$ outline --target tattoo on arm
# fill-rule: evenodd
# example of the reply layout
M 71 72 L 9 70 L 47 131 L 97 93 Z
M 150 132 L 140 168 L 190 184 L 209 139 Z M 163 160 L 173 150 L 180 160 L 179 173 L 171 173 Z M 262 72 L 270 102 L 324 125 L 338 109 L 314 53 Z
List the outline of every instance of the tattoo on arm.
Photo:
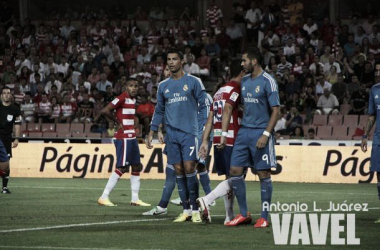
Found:
M 370 132 L 373 126 L 375 121 L 375 117 L 374 116 L 370 116 L 368 120 L 365 132 L 365 135 L 368 135 Z

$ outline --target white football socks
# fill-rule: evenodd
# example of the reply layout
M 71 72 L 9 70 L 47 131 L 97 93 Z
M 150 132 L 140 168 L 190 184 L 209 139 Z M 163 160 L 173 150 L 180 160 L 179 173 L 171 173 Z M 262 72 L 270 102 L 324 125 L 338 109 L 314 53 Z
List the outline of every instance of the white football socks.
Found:
M 115 187 L 118 181 L 122 175 L 123 173 L 117 170 L 115 170 L 110 176 L 105 188 L 101 197 L 101 199 L 105 199 L 109 198 L 109 195 Z
M 140 178 L 139 173 L 132 173 L 130 177 L 131 188 L 132 196 L 132 200 L 130 201 L 134 202 L 139 200 L 139 195 L 140 183 Z

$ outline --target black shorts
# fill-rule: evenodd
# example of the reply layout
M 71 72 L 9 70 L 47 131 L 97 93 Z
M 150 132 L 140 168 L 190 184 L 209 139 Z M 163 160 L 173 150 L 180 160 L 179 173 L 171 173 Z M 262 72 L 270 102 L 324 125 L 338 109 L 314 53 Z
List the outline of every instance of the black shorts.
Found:
M 6 150 L 6 151 L 10 158 L 11 156 L 12 158 L 12 139 L 13 138 L 9 137 L 0 136 L 0 140 L 1 140 Z

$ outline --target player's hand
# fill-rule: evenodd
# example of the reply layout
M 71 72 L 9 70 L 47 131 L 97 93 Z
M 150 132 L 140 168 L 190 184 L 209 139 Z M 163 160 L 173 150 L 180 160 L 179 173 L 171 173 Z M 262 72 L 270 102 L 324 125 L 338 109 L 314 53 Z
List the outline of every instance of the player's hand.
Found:
M 148 149 L 152 149 L 153 148 L 152 141 L 153 135 L 153 131 L 150 131 L 146 139 L 145 144 L 146 142 L 146 146 Z
M 19 142 L 18 139 L 15 139 L 12 144 L 12 148 L 16 148 L 17 147 Z
M 119 124 L 116 124 L 115 129 L 114 127 L 115 131 L 123 130 L 121 129 L 123 129 L 123 125 L 121 123 L 117 123 Z
M 361 150 L 364 152 L 368 151 L 367 150 L 367 139 L 363 138 L 361 144 Z
M 220 144 L 218 146 L 217 144 L 217 149 L 220 150 L 224 149 L 226 145 L 226 137 L 225 136 L 221 136 Z
M 205 159 L 207 157 L 208 147 L 208 142 L 202 142 L 199 152 L 199 154 L 200 158 Z
M 264 148 L 266 145 L 268 141 L 268 137 L 264 135 L 262 135 L 257 142 L 256 145 L 257 148 Z
M 161 144 L 164 144 L 165 142 L 163 133 L 160 131 L 158 131 L 158 135 L 157 133 L 158 137 L 158 139 Z

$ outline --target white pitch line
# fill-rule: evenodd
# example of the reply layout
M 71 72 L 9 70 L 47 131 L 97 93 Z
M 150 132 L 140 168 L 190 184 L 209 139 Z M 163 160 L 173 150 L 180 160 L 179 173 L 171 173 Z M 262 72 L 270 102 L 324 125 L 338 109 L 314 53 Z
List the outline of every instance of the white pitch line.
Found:
M 21 232 L 28 231 L 46 230 L 53 229 L 71 228 L 76 227 L 83 227 L 97 225 L 108 225 L 113 224 L 130 223 L 145 222 L 160 221 L 172 219 L 173 218 L 162 218 L 160 219 L 151 219 L 133 220 L 113 221 L 106 222 L 88 223 L 73 224 L 63 225 L 45 227 L 29 228 L 14 229 L 6 230 L 0 230 L 0 233 Z
M 332 192 L 328 191 L 330 192 L 296 192 L 299 194 L 325 194 L 334 195 L 339 194 L 352 195 L 369 196 L 373 196 L 376 194 L 360 193 L 346 193 Z M 40 186 L 14 186 L 12 187 L 19 188 L 26 188 L 31 189 L 29 188 L 40 189 L 63 189 L 74 190 L 78 190 L 78 187 L 60 187 Z M 80 189 L 85 190 L 102 190 L 105 188 L 98 187 L 100 188 L 80 187 Z M 141 191 L 162 191 L 162 189 L 146 189 L 142 188 Z M 274 192 L 278 193 L 285 192 L 289 193 L 289 190 L 277 190 Z M 124 188 L 116 188 L 118 190 L 122 190 L 129 191 L 132 189 Z M 247 191 L 248 193 L 253 192 L 258 192 L 254 190 L 250 190 L 252 191 Z
M 137 249 L 133 249 L 127 248 L 129 249 L 113 248 L 86 248 L 68 247 L 61 247 L 43 246 L 0 246 L 0 248 L 11 249 L 44 249 L 63 250 L 139 250 Z M 148 249 L 151 250 L 168 250 L 166 249 Z
M 7 230 L 0 230 L 0 234 L 1 233 L 22 232 L 29 231 L 50 230 L 48 229 L 59 229 L 66 228 L 81 227 L 97 225 L 109 225 L 114 224 L 129 223 L 144 222 L 159 221 L 163 221 L 173 219 L 168 217 L 169 218 L 153 219 L 134 220 L 114 221 L 105 222 L 93 223 L 87 223 L 75 224 L 63 225 L 46 227 L 30 228 L 13 229 Z M 331 211 L 326 210 L 316 211 L 312 211 L 308 210 L 310 211 L 291 211 L 280 213 L 275 213 L 278 214 L 283 214 L 306 213 L 310 213 L 315 212 L 313 213 L 329 212 Z M 371 208 L 367 208 L 370 210 L 376 210 L 380 209 L 380 207 L 375 207 Z M 212 215 L 210 216 L 217 217 L 223 217 L 226 215 Z M 260 213 L 256 213 L 258 214 L 250 214 L 253 215 L 260 215 Z M 1 245 L 0 248 L 2 248 Z

